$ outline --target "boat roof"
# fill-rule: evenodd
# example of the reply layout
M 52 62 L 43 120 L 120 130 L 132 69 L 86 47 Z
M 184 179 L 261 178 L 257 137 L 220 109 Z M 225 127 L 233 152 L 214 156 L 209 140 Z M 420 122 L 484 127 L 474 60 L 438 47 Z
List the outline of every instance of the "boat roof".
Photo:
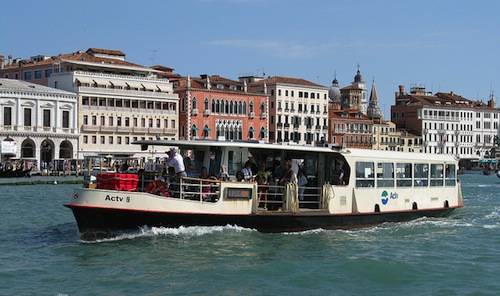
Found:
M 190 148 L 195 147 L 232 147 L 239 148 L 262 149 L 268 149 L 292 151 L 297 151 L 323 153 L 339 153 L 348 158 L 371 159 L 373 160 L 386 159 L 414 161 L 453 162 L 457 161 L 455 156 L 447 154 L 434 154 L 426 153 L 404 152 L 363 149 L 350 148 L 341 150 L 328 147 L 322 147 L 306 145 L 296 145 L 254 142 L 234 141 L 197 140 L 140 140 L 132 143 L 132 144 L 157 146 L 184 147 Z
M 201 140 L 200 140 L 140 140 L 132 143 L 132 144 L 157 146 L 184 147 L 232 147 L 240 148 L 263 149 L 271 149 L 280 150 L 297 151 L 320 152 L 326 153 L 339 152 L 327 147 L 310 146 L 302 145 L 279 144 L 258 142 L 230 141 Z
M 358 158 L 363 158 L 376 160 L 381 159 L 405 160 L 410 161 L 418 161 L 449 162 L 454 162 L 458 160 L 454 155 L 448 154 L 434 154 L 428 153 L 408 152 L 388 151 L 382 150 L 360 149 L 349 148 L 345 151 L 341 151 L 342 154 L 346 156 L 350 155 L 351 157 Z

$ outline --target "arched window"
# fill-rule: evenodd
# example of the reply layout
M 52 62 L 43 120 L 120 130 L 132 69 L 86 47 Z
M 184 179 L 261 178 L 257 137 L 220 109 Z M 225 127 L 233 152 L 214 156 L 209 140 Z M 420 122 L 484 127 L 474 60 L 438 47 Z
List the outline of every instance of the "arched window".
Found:
M 242 140 L 242 129 L 241 125 L 238 129 L 238 139 L 241 140 Z
M 264 102 L 262 104 L 261 102 L 260 111 L 262 113 L 264 113 L 266 108 L 266 106 Z
M 208 98 L 205 98 L 204 105 L 204 110 L 209 110 L 209 102 Z
M 203 136 L 204 138 L 208 138 L 209 136 L 210 129 L 209 129 L 208 125 L 205 125 L 203 131 Z
M 244 114 L 248 113 L 246 111 L 247 108 L 246 107 L 246 102 L 243 102 L 243 114 Z
M 196 97 L 193 97 L 192 100 L 192 109 L 196 109 L 197 107 Z
M 240 100 L 238 103 L 238 112 L 237 113 L 239 114 L 243 114 L 242 106 L 242 102 Z
M 22 142 L 21 147 L 21 158 L 34 158 L 35 156 L 35 144 L 33 140 L 29 139 L 26 139 Z
M 254 128 L 252 127 L 250 127 L 248 135 L 249 139 L 253 139 L 254 137 Z
M 214 113 L 216 112 L 216 109 L 215 100 L 212 99 L 212 103 L 211 106 L 212 104 L 211 108 L 211 112 Z
M 225 101 L 223 100 L 221 100 L 221 106 L 220 113 L 224 113 L 225 109 Z
M 230 112 L 228 113 L 233 114 L 234 112 L 233 113 L 234 110 L 234 104 L 232 100 L 230 103 Z
M 59 158 L 64 159 L 69 159 L 73 158 L 73 148 L 72 143 L 66 140 L 60 143 Z
M 225 102 L 225 113 L 228 114 L 229 112 L 229 104 L 226 100 Z
M 220 102 L 221 101 L 217 100 L 216 107 L 216 111 L 214 112 L 219 113 L 220 111 Z
M 198 128 L 197 129 L 196 125 L 193 124 L 193 125 L 191 129 L 191 135 L 192 137 L 196 137 L 197 136 L 197 132 Z
M 217 138 L 221 136 L 221 130 L 220 126 L 217 126 L 216 130 L 216 134 Z
M 249 105 L 249 112 L 251 112 L 249 113 L 254 112 L 254 108 L 253 101 L 251 101 Z
M 263 139 L 265 138 L 265 128 L 263 127 L 261 127 L 260 132 L 260 138 Z

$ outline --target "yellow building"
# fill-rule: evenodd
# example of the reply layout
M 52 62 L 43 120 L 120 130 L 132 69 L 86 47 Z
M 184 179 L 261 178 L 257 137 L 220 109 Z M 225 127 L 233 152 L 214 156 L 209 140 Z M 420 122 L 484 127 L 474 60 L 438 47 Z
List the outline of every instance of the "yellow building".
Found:
M 377 150 L 393 151 L 410 152 L 421 152 L 422 138 L 418 136 L 414 135 L 403 130 L 397 130 L 394 122 L 388 121 L 376 121 L 373 125 L 373 140 L 372 149 Z

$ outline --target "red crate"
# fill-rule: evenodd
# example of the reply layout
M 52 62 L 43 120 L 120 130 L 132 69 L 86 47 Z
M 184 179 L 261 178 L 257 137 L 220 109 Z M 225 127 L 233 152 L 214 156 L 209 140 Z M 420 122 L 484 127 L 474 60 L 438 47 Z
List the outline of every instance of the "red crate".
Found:
M 138 174 L 122 173 L 101 173 L 96 176 L 97 182 L 97 189 L 102 189 L 122 191 L 136 191 L 138 186 Z

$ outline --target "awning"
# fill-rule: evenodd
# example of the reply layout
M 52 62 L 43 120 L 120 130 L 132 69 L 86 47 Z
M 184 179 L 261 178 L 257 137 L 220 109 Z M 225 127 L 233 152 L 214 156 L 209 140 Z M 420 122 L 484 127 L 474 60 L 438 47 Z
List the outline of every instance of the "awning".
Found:
M 89 85 L 94 83 L 92 79 L 88 77 L 78 77 L 78 78 L 74 80 L 77 81 L 82 84 L 89 84 Z
M 116 87 L 117 86 L 121 86 L 122 88 L 126 88 L 127 86 L 126 82 L 122 80 L 111 80 L 108 82 Z
M 127 83 L 125 84 L 131 88 L 135 88 L 140 89 L 143 87 L 141 83 L 136 82 L 132 81 L 128 81 L 124 82 Z
M 141 83 L 141 88 L 146 88 L 144 89 L 150 90 L 157 91 L 158 89 L 157 85 L 152 83 Z
M 110 84 L 110 81 L 106 79 L 94 78 L 90 79 L 92 80 L 92 84 L 98 83 L 96 84 L 100 85 L 106 85 L 106 86 Z

